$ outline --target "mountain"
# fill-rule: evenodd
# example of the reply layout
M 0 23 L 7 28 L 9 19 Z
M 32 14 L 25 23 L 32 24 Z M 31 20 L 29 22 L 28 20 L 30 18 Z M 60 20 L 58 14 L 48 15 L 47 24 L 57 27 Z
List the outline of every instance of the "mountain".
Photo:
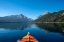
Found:
M 36 22 L 64 22 L 64 10 L 62 10 L 60 11 L 51 13 L 49 12 L 45 12 L 45 14 L 44 15 L 40 15 L 35 21 Z
M 46 11 L 42 14 L 45 15 L 50 14 L 48 13 L 50 12 Z
M 22 14 L 18 15 L 13 15 L 2 17 L 0 17 L 0 22 L 31 22 L 33 20 L 30 18 L 28 18 Z
M 36 18 L 37 19 L 45 15 L 49 14 L 49 12 L 47 11 L 45 12 L 41 15 Z

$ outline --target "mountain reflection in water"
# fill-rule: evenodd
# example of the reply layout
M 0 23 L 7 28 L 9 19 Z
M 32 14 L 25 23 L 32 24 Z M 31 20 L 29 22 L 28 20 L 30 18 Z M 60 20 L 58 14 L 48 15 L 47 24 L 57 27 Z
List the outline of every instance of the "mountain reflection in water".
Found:
M 32 33 L 30 34 L 32 35 L 40 42 L 64 42 L 64 24 L 60 23 L 62 24 L 57 23 L 59 24 L 51 23 L 34 23 L 36 24 L 28 23 L 0 23 L 0 42 L 15 42 L 19 39 L 23 38 L 27 33 L 28 32 Z
M 26 28 L 31 26 L 31 24 L 29 23 L 0 23 L 0 28 L 8 29 L 13 30 L 13 29 L 16 30 L 22 30 Z
M 53 32 L 57 32 L 62 34 L 63 37 L 64 35 L 64 24 L 62 23 L 36 23 L 37 27 L 44 30 L 46 33 Z

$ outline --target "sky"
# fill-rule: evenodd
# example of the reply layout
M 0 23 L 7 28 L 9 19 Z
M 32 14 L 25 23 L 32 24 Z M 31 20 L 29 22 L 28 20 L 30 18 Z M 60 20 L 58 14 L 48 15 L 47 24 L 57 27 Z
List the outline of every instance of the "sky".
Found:
M 45 11 L 54 12 L 62 10 L 64 10 L 64 0 L 0 0 L 0 17 L 11 15 L 17 15 L 22 14 L 30 18 L 35 19 L 40 15 L 42 15 Z

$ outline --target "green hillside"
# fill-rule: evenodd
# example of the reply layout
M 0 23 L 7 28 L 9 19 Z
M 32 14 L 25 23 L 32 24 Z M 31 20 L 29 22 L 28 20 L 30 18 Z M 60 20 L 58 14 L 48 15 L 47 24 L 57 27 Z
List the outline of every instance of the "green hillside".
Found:
M 64 22 L 64 10 L 61 10 L 61 11 L 50 13 L 43 15 L 42 15 L 35 20 L 35 22 Z

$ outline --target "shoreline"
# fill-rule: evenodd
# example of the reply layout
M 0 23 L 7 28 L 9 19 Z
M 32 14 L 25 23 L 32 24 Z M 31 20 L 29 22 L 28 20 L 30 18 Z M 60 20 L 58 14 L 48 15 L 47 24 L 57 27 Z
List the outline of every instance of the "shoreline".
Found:
M 33 22 L 36 23 L 64 23 L 64 22 Z

